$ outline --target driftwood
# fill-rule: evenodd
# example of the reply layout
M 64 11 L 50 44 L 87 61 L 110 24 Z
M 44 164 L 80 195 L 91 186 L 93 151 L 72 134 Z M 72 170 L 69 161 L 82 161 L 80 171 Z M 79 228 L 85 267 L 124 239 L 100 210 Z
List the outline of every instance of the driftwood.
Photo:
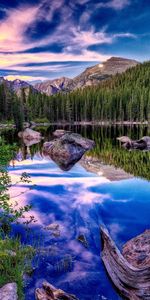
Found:
M 134 266 L 126 260 L 114 243 L 105 227 L 101 227 L 102 245 L 102 259 L 106 269 L 113 283 L 120 293 L 125 299 L 134 300 L 150 300 L 150 265 L 138 268 Z
M 68 294 L 62 290 L 60 289 L 55 288 L 54 286 L 47 282 L 43 282 L 43 288 L 37 288 L 35 292 L 35 296 L 36 300 L 78 300 L 74 295 Z

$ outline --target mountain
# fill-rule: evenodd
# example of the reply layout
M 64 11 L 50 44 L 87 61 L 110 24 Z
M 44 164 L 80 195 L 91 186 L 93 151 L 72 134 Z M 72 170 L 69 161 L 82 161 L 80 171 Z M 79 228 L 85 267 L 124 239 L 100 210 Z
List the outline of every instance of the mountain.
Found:
M 38 83 L 34 85 L 35 89 L 39 91 L 48 95 L 52 95 L 62 91 L 67 91 L 67 87 L 72 83 L 72 79 L 70 79 L 66 77 L 62 77 L 57 79 L 51 80 L 50 80 L 40 83 Z
M 33 91 L 31 92 L 37 92 L 35 88 L 33 86 L 26 82 L 19 79 L 17 79 L 13 81 L 9 81 L 3 77 L 0 77 L 0 84 L 4 84 L 9 90 L 10 92 L 14 92 L 18 95 L 16 96 L 20 96 L 22 92 L 22 90 L 23 88 L 26 95 L 27 97 L 30 89 Z
M 48 95 L 56 94 L 57 93 L 61 91 L 65 91 L 66 92 L 70 91 L 87 86 L 96 85 L 101 81 L 107 79 L 113 75 L 124 72 L 128 69 L 135 66 L 140 63 L 138 61 L 129 59 L 117 57 L 111 57 L 111 58 L 104 62 L 104 63 L 93 66 L 88 68 L 83 72 L 79 75 L 73 79 L 71 79 L 64 77 L 58 79 L 50 80 L 37 84 L 34 87 L 39 91 Z

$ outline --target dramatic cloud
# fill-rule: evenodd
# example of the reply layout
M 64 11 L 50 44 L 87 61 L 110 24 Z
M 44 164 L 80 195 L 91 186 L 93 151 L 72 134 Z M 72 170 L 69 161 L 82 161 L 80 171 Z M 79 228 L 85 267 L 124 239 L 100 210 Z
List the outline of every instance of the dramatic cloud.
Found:
M 61 75 L 74 76 L 84 69 L 88 64 L 104 61 L 112 55 L 125 56 L 142 60 L 148 57 L 149 53 L 149 48 L 150 36 L 147 35 L 149 28 L 149 20 L 150 16 L 148 0 L 143 1 L 115 0 L 97 1 L 99 0 L 79 0 L 75 1 L 71 0 L 54 0 L 50 1 L 46 0 L 24 0 L 22 4 L 17 0 L 13 2 L 8 0 L 0 4 L 0 75 L 10 76 L 18 76 L 21 78 L 27 78 L 35 80 L 35 77 L 42 79 L 50 78 Z M 81 62 L 81 66 L 72 64 L 63 70 L 64 66 L 60 67 L 57 62 L 69 62 Z M 53 66 L 48 64 L 54 62 Z M 45 64 L 44 66 L 39 64 Z

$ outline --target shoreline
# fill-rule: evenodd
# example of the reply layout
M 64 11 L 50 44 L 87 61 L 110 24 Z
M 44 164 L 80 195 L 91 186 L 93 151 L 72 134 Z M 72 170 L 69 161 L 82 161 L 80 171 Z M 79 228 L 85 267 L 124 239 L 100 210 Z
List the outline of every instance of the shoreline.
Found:
M 30 126 L 25 125 L 28 123 L 24 123 L 24 128 L 29 127 L 37 127 L 42 126 L 46 127 L 51 126 L 61 126 L 62 128 L 66 126 L 130 126 L 139 125 L 150 126 L 150 122 L 146 121 L 142 122 L 138 121 L 132 121 L 134 122 L 128 121 L 115 121 L 117 122 L 111 121 L 94 121 L 96 122 L 89 121 L 91 122 L 85 121 L 81 121 L 83 122 L 71 122 L 73 123 L 65 122 L 56 122 L 52 123 L 48 122 L 34 123 Z M 11 128 L 15 129 L 17 127 L 13 124 L 0 123 L 0 129 L 11 129 Z

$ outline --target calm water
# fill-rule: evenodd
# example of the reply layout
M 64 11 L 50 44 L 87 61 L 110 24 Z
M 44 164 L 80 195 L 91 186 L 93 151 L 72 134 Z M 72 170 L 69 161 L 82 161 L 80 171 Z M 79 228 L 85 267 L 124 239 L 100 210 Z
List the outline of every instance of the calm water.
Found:
M 105 223 L 111 235 L 120 249 L 126 241 L 150 227 L 149 221 L 150 217 L 150 179 L 150 157 L 148 152 L 143 153 L 138 151 L 130 152 L 120 148 L 116 141 L 116 136 L 127 135 L 136 138 L 149 134 L 147 127 L 143 128 L 107 127 L 77 127 L 72 130 L 82 133 L 85 136 L 92 138 L 96 141 L 96 146 L 95 150 L 91 151 L 90 155 L 98 158 L 102 161 L 122 167 L 137 176 L 130 179 L 110 182 L 107 178 L 88 172 L 78 162 L 69 172 L 64 172 L 58 168 L 56 164 L 50 160 L 45 160 L 40 153 L 41 145 L 33 145 L 30 150 L 21 143 L 19 144 L 20 150 L 19 159 L 21 160 L 9 168 L 14 182 L 22 172 L 26 172 L 30 174 L 32 182 L 32 189 L 23 184 L 18 185 L 10 192 L 15 196 L 19 195 L 19 204 L 32 204 L 32 213 L 35 217 L 37 221 L 32 227 L 32 231 L 28 235 L 20 228 L 15 228 L 16 232 L 21 231 L 24 235 L 23 239 L 39 247 L 39 252 L 34 261 L 35 270 L 33 274 L 32 278 L 26 278 L 25 299 L 34 299 L 34 288 L 40 286 L 43 280 L 46 280 L 58 287 L 76 295 L 81 300 L 116 300 L 121 299 L 110 282 L 104 268 L 100 258 L 101 247 L 100 232 L 100 225 Z M 40 130 L 48 141 L 54 128 Z M 4 135 L 11 141 L 18 141 L 14 132 Z M 55 223 L 55 229 L 47 230 L 45 227 L 52 223 Z M 84 244 L 79 241 L 80 237 L 84 238 Z

